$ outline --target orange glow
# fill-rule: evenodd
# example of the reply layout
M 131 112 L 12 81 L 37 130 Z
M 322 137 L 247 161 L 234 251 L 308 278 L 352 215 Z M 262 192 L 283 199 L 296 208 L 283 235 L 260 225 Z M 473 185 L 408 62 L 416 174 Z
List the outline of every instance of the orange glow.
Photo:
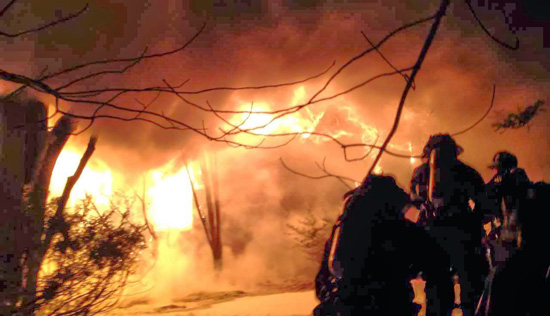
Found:
M 96 159 L 92 157 L 83 171 L 78 181 L 72 190 L 67 206 L 71 207 L 76 205 L 78 201 L 85 198 L 86 194 L 93 195 L 96 205 L 101 206 L 105 206 L 109 205 L 109 200 L 113 192 L 112 188 L 113 180 L 113 176 L 108 166 Z M 52 175 L 49 189 L 51 197 L 58 197 L 62 195 L 68 177 L 73 176 L 79 164 L 84 150 L 78 150 L 69 147 L 64 149 L 60 154 L 56 162 Z
M 55 115 L 51 115 L 56 112 L 56 109 L 55 104 L 49 103 L 47 107 L 48 115 L 47 125 L 49 128 L 53 128 L 57 122 L 62 116 L 59 114 Z
M 309 133 L 314 132 L 316 128 L 323 116 L 325 112 L 315 113 L 310 108 L 304 108 L 303 110 L 278 118 L 271 122 L 278 114 L 257 113 L 262 112 L 273 111 L 269 103 L 260 101 L 253 104 L 251 113 L 247 113 L 251 110 L 250 104 L 243 104 L 239 109 L 239 111 L 248 112 L 236 115 L 230 120 L 231 124 L 238 126 L 242 129 L 255 129 L 251 131 L 257 134 L 264 135 L 282 133 L 300 133 L 301 138 L 305 139 L 311 136 Z M 291 102 L 295 105 L 302 103 L 306 101 L 306 88 L 302 86 L 295 90 L 293 98 Z M 238 135 L 237 141 L 255 141 L 255 137 L 250 135 Z
M 353 123 L 351 124 L 357 126 L 362 130 L 361 139 L 362 143 L 367 144 L 375 144 L 379 135 L 379 133 L 377 129 L 365 123 L 363 118 L 357 112 L 356 107 L 346 106 L 341 108 L 347 112 L 347 123 Z M 370 148 L 366 147 L 365 148 L 366 151 L 370 150 Z M 342 131 L 338 131 L 337 133 L 342 133 Z M 333 133 L 333 137 L 337 137 L 334 135 Z
M 175 167 L 172 161 L 164 166 L 151 172 L 152 184 L 148 189 L 148 198 L 150 202 L 148 210 L 150 219 L 156 230 L 187 230 L 191 229 L 193 221 L 192 211 L 193 197 L 190 181 L 185 166 L 174 173 L 169 172 Z

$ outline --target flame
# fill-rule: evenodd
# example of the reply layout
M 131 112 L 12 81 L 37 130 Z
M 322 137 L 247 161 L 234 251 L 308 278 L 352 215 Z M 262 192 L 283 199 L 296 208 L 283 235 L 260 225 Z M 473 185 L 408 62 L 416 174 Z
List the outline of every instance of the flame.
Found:
M 271 103 L 265 101 L 255 101 L 253 105 L 246 104 L 242 101 L 237 101 L 243 103 L 238 110 L 243 112 L 232 117 L 229 121 L 232 126 L 228 127 L 231 129 L 237 126 L 241 129 L 252 129 L 253 133 L 261 135 L 278 134 L 299 134 L 300 139 L 308 139 L 318 144 L 322 142 L 330 141 L 330 138 L 318 136 L 312 137 L 311 133 L 315 132 L 321 121 L 325 115 L 325 111 L 319 109 L 319 106 L 312 107 L 312 106 L 305 107 L 296 112 L 277 118 L 278 114 L 265 113 L 273 110 Z M 375 144 L 379 136 L 379 131 L 374 127 L 366 123 L 362 115 L 358 112 L 357 107 L 350 105 L 339 105 L 336 107 L 338 115 L 334 116 L 335 122 L 323 127 L 319 132 L 327 135 L 335 139 L 343 137 L 352 137 L 358 134 L 361 136 L 361 142 L 365 144 Z M 301 86 L 296 89 L 290 102 L 293 105 L 306 104 L 308 97 L 305 86 Z M 252 135 L 238 134 L 235 140 L 242 143 L 258 143 L 257 135 Z M 363 153 L 369 151 L 371 147 L 362 147 Z
M 346 124 L 354 125 L 358 127 L 361 131 L 361 139 L 362 143 L 367 144 L 374 144 L 377 140 L 380 132 L 376 128 L 365 123 L 363 118 L 357 113 L 357 109 L 355 107 L 347 106 L 340 108 L 346 112 L 347 112 Z M 341 135 L 345 135 L 345 133 L 341 133 L 344 131 L 339 131 L 332 135 L 335 137 L 339 134 Z M 371 149 L 365 147 L 366 152 Z
M 109 205 L 109 200 L 113 193 L 112 187 L 113 183 L 113 176 L 108 166 L 99 160 L 93 158 L 93 155 L 72 190 L 67 206 L 71 207 L 77 204 L 79 200 L 84 199 L 87 193 L 94 197 L 96 205 L 101 206 L 105 206 Z M 50 192 L 50 196 L 57 197 L 62 195 L 68 177 L 73 176 L 80 162 L 82 156 L 82 152 L 74 148 L 69 147 L 64 149 L 60 154 L 56 162 L 53 170 L 49 188 Z
M 375 145 L 378 140 L 379 132 L 374 126 L 368 124 L 364 117 L 358 112 L 357 107 L 346 105 L 337 105 L 335 115 L 331 115 L 331 122 L 328 122 L 325 127 L 321 132 L 326 134 L 345 143 L 357 143 L 357 136 L 361 137 L 361 143 L 368 145 Z M 351 147 L 347 152 L 350 158 L 362 157 L 371 151 L 371 147 L 367 146 L 363 146 L 359 147 Z M 330 139 L 324 137 L 322 140 L 327 141 Z M 375 154 L 376 150 L 371 152 Z
M 238 110 L 244 112 L 234 116 L 229 120 L 232 125 L 239 126 L 240 129 L 253 129 L 252 133 L 263 135 L 287 133 L 298 133 L 302 139 L 306 139 L 310 137 L 312 132 L 314 132 L 317 126 L 324 115 L 324 112 L 316 113 L 307 107 L 300 111 L 277 118 L 278 114 L 258 113 L 259 112 L 266 112 L 273 111 L 272 107 L 269 102 L 261 101 L 255 101 L 252 107 L 246 103 L 240 106 Z M 305 87 L 301 86 L 295 90 L 292 100 L 293 105 L 304 103 L 307 96 Z M 244 142 L 254 142 L 255 138 L 253 135 L 241 135 L 237 136 L 237 141 Z
M 192 208 L 193 210 L 193 196 L 190 179 L 185 166 L 174 173 L 169 172 L 175 167 L 173 161 L 160 168 L 152 171 L 150 174 L 153 185 L 148 188 L 148 193 L 150 204 L 148 208 L 148 212 L 150 219 L 156 230 L 178 230 L 182 231 L 191 229 L 193 222 Z
M 174 162 L 172 161 L 158 169 L 152 170 L 147 183 L 151 184 L 147 189 L 148 213 L 153 224 L 157 230 L 166 230 L 170 229 L 187 230 L 192 227 L 192 207 L 193 197 L 190 180 L 185 167 L 174 172 Z M 67 207 L 73 207 L 88 194 L 92 196 L 95 204 L 99 209 L 108 207 L 113 193 L 113 174 L 109 167 L 102 161 L 92 156 L 71 192 Z M 50 183 L 50 196 L 57 197 L 62 195 L 68 177 L 73 176 L 80 162 L 82 155 L 81 151 L 67 145 L 60 154 L 55 164 Z

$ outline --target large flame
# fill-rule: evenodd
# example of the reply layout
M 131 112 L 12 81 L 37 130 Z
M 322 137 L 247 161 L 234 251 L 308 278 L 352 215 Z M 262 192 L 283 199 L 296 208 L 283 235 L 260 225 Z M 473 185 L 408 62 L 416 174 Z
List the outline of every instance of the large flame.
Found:
M 185 167 L 175 171 L 174 162 L 172 161 L 159 168 L 151 171 L 148 175 L 146 191 L 147 211 L 150 219 L 156 230 L 166 230 L 170 229 L 181 230 L 189 230 L 192 225 L 192 209 L 193 197 L 190 180 Z M 108 208 L 115 187 L 122 191 L 128 191 L 130 184 L 124 183 L 124 179 L 117 177 L 118 182 L 114 184 L 114 175 L 110 168 L 102 161 L 92 156 L 71 192 L 67 207 L 73 207 L 88 194 L 92 196 L 95 204 L 99 209 Z M 51 198 L 61 196 L 68 178 L 74 175 L 82 156 L 82 151 L 68 145 L 60 154 L 57 160 L 53 171 L 49 189 Z
M 188 230 L 192 228 L 193 218 L 192 212 L 193 208 L 193 196 L 190 179 L 185 166 L 174 173 L 169 172 L 174 168 L 174 162 L 169 162 L 168 164 L 152 172 L 151 175 L 153 184 L 148 190 L 150 203 L 148 211 L 151 220 L 156 230 Z

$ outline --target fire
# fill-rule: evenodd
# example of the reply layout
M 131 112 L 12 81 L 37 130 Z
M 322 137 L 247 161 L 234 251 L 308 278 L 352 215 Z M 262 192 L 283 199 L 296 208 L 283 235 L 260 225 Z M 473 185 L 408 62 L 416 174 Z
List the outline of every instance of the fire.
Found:
M 111 171 L 106 164 L 96 159 L 91 158 L 71 192 L 70 198 L 67 204 L 70 207 L 76 205 L 78 201 L 84 199 L 87 193 L 94 197 L 96 205 L 101 206 L 105 206 L 109 205 L 109 200 L 113 193 L 112 185 L 113 183 L 113 176 Z M 60 154 L 55 164 L 50 183 L 50 196 L 55 197 L 61 196 L 68 178 L 74 174 L 79 164 L 83 153 L 73 148 L 69 147 L 64 149 Z
M 311 137 L 313 132 L 324 134 L 336 139 L 343 137 L 353 137 L 360 134 L 362 144 L 375 144 L 379 139 L 379 130 L 366 122 L 355 106 L 344 104 L 333 105 L 337 112 L 335 123 L 329 123 L 318 131 L 316 131 L 321 121 L 325 116 L 326 105 L 307 106 L 296 112 L 276 118 L 279 114 L 264 113 L 274 111 L 270 102 L 265 100 L 256 101 L 251 105 L 239 100 L 242 104 L 238 110 L 243 112 L 236 115 L 229 119 L 230 125 L 228 129 L 232 129 L 236 126 L 244 130 L 251 130 L 255 135 L 240 134 L 236 136 L 235 141 L 246 144 L 256 144 L 260 141 L 258 135 L 283 134 L 298 134 L 301 140 L 307 139 L 317 144 L 331 140 L 326 137 L 317 136 Z M 295 106 L 306 103 L 308 99 L 305 86 L 301 86 L 294 91 L 290 104 Z M 370 146 L 362 147 L 361 155 L 370 150 Z
M 374 144 L 378 139 L 379 133 L 377 129 L 365 123 L 363 118 L 358 114 L 356 108 L 350 106 L 346 106 L 341 108 L 343 110 L 347 113 L 347 120 L 346 124 L 350 124 L 359 127 L 361 134 L 361 139 L 362 143 L 367 144 Z M 370 148 L 365 148 L 366 152 Z
M 147 192 L 148 212 L 150 219 L 157 230 L 166 230 L 170 229 L 181 230 L 187 230 L 191 228 L 193 218 L 192 213 L 193 197 L 190 180 L 185 167 L 174 172 L 174 163 L 170 162 L 165 165 L 149 173 Z M 109 207 L 110 200 L 113 195 L 113 173 L 105 163 L 92 156 L 71 192 L 70 198 L 67 204 L 68 207 L 73 207 L 88 194 L 92 196 L 95 204 L 100 209 Z M 74 174 L 80 162 L 83 150 L 78 150 L 73 147 L 66 147 L 59 155 L 54 168 L 50 184 L 50 196 L 57 197 L 62 195 L 68 177 Z M 119 187 L 124 183 L 118 183 Z
M 241 129 L 255 129 L 253 133 L 264 135 L 279 133 L 301 133 L 302 137 L 306 138 L 311 135 L 307 134 L 313 132 L 323 115 L 323 113 L 316 115 L 309 109 L 304 110 L 305 114 L 298 112 L 271 121 L 276 115 L 256 112 L 266 112 L 271 110 L 270 106 L 264 102 L 255 103 L 251 114 L 243 113 L 239 115 L 231 121 L 232 124 L 239 125 Z M 247 111 L 251 108 L 247 105 L 242 105 L 239 111 Z
M 148 213 L 153 224 L 156 230 L 187 230 L 191 229 L 193 221 L 192 208 L 193 210 L 193 196 L 190 179 L 185 166 L 174 173 L 170 173 L 174 166 L 174 162 L 170 162 L 159 169 L 152 171 L 151 176 L 153 185 L 148 188 L 148 195 L 150 203 L 148 209 Z
M 300 111 L 273 120 L 278 114 L 260 113 L 257 112 L 268 112 L 273 110 L 268 102 L 260 101 L 255 101 L 252 107 L 248 104 L 243 104 L 238 110 L 245 112 L 234 116 L 230 121 L 231 124 L 238 126 L 242 129 L 254 129 L 252 132 L 256 134 L 264 135 L 284 133 L 298 133 L 302 139 L 309 138 L 314 131 L 325 113 L 323 112 L 316 113 L 307 107 Z M 304 103 L 307 97 L 305 87 L 302 86 L 295 90 L 291 103 L 293 105 Z M 237 141 L 245 142 L 249 141 L 254 142 L 254 137 L 250 135 L 239 135 Z

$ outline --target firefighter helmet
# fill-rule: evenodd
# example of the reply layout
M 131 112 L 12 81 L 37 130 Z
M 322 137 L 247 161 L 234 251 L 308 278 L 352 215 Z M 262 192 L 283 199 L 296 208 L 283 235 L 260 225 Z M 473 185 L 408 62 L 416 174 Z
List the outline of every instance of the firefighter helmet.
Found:
M 496 154 L 493 158 L 493 162 L 492 163 L 489 167 L 493 169 L 506 170 L 517 168 L 518 164 L 517 157 L 514 155 L 506 151 L 501 151 Z
M 433 149 L 440 148 L 447 148 L 454 149 L 457 155 L 463 152 L 463 148 L 456 144 L 455 140 L 448 134 L 438 134 L 434 135 L 431 135 L 427 143 L 424 147 L 422 157 L 427 159 L 430 155 L 430 153 Z

